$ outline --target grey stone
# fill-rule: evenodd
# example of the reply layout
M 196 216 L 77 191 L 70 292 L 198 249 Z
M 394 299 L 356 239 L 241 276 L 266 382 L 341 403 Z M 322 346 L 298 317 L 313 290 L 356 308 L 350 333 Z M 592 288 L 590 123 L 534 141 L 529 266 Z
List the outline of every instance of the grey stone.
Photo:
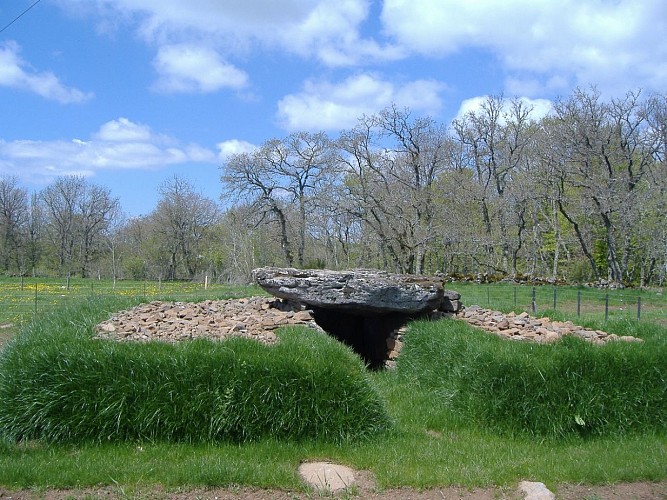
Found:
M 519 490 L 524 496 L 524 500 L 553 500 L 556 498 L 554 493 L 551 492 L 544 484 L 540 482 L 522 481 L 519 485 Z
M 642 339 L 631 337 L 621 337 L 598 330 L 594 330 L 575 325 L 571 321 L 565 322 L 551 321 L 547 316 L 538 319 L 532 318 L 526 312 L 516 315 L 512 312 L 506 314 L 496 311 L 482 308 L 478 306 L 470 306 L 460 313 L 456 317 L 474 326 L 508 339 L 515 340 L 523 340 L 544 343 L 552 343 L 560 340 L 563 336 L 572 335 L 596 344 L 600 344 L 616 340 L 632 342 L 642 342 Z
M 277 297 L 297 301 L 315 307 L 353 310 L 365 312 L 397 312 L 411 314 L 441 309 L 448 312 L 456 312 L 460 307 L 459 294 L 455 292 L 446 295 L 441 278 L 412 275 L 393 274 L 382 271 L 364 269 L 347 271 L 315 270 L 300 270 L 292 268 L 281 268 L 265 267 L 253 270 L 254 280 L 267 292 Z
M 326 462 L 317 462 L 313 463 L 305 463 L 301 464 L 298 470 L 302 479 L 312 487 L 317 490 L 333 493 L 344 489 L 356 483 L 355 474 L 353 470 L 345 466 Z

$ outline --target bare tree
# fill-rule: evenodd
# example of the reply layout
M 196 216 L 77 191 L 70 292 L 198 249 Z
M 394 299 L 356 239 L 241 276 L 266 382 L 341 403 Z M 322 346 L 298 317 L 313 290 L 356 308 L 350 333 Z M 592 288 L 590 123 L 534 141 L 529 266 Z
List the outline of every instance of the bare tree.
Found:
M 17 177 L 1 177 L 0 182 L 0 264 L 3 271 L 22 270 L 22 252 L 26 244 L 24 236 L 28 218 L 28 203 L 27 192 L 18 185 Z
M 22 273 L 29 270 L 35 277 L 38 264 L 42 257 L 43 252 L 44 224 L 44 208 L 39 195 L 34 192 L 30 197 L 28 220 L 26 226 L 26 238 L 25 261 L 22 269 Z
M 59 269 L 69 276 L 77 259 L 81 276 L 87 276 L 88 266 L 92 259 L 103 234 L 118 210 L 118 200 L 112 197 L 108 189 L 89 184 L 82 176 L 68 176 L 59 178 L 41 192 L 41 198 L 44 204 L 47 223 L 47 232 L 56 251 Z
M 439 126 L 431 118 L 413 118 L 409 110 L 401 110 L 391 107 L 374 116 L 361 118 L 354 129 L 342 133 L 338 142 L 340 168 L 346 178 L 342 186 L 344 197 L 342 206 L 375 233 L 386 265 L 390 262 L 398 272 L 422 273 L 429 248 L 438 233 L 438 221 L 435 216 L 435 186 L 439 175 L 451 165 L 452 143 L 444 128 Z
M 575 197 L 567 204 L 561 199 L 561 211 L 576 230 L 580 231 L 583 218 L 592 216 L 598 219 L 602 234 L 601 242 L 605 250 L 608 279 L 620 284 L 627 276 L 629 256 L 631 251 L 632 226 L 637 225 L 642 194 L 641 183 L 648 173 L 658 147 L 655 135 L 648 133 L 646 103 L 639 100 L 640 92 L 629 92 L 624 98 L 603 102 L 598 91 L 593 89 L 589 92 L 577 89 L 568 100 L 556 102 L 557 134 L 561 141 L 563 159 L 561 177 L 564 191 L 569 188 Z M 583 246 L 584 237 L 580 236 L 582 247 L 590 256 L 592 252 Z
M 484 246 L 487 257 L 487 265 L 495 270 L 517 274 L 517 253 L 522 248 L 526 221 L 526 197 L 521 194 L 529 194 L 524 190 L 515 190 L 510 198 L 506 198 L 506 190 L 519 170 L 527 168 L 526 153 L 531 141 L 533 129 L 530 117 L 532 109 L 519 99 L 507 100 L 502 96 L 490 96 L 482 103 L 479 109 L 468 113 L 460 119 L 453 122 L 453 127 L 459 140 L 463 146 L 465 162 L 474 174 L 473 178 L 477 184 L 476 189 L 471 193 L 478 202 L 486 236 Z M 500 263 L 495 262 L 495 250 L 498 246 L 501 250 Z
M 293 252 L 294 239 L 296 239 L 296 263 L 303 267 L 305 260 L 305 246 L 309 211 L 315 207 L 318 191 L 332 172 L 332 153 L 330 141 L 324 133 L 313 134 L 302 132 L 291 135 L 284 139 L 273 139 L 268 141 L 252 153 L 236 154 L 229 158 L 224 168 L 222 179 L 228 193 L 237 198 L 246 197 L 246 202 L 251 204 L 262 216 L 261 221 L 275 221 L 280 229 L 281 245 L 287 265 L 294 265 L 295 260 Z M 290 217 L 290 205 L 297 205 L 297 218 Z M 290 237 L 292 228 L 296 234 L 296 238 Z
M 199 270 L 203 240 L 219 216 L 218 206 L 211 200 L 196 192 L 192 185 L 178 176 L 174 176 L 171 180 L 163 184 L 160 190 L 161 198 L 151 217 L 154 224 L 153 229 L 160 234 L 159 243 L 169 256 L 169 265 L 166 279 L 172 280 L 177 278 L 179 265 L 182 264 L 187 274 L 188 278 L 192 279 Z
M 113 220 L 118 217 L 120 208 L 118 199 L 112 197 L 109 189 L 93 185 L 87 185 L 77 205 L 77 210 L 79 215 L 80 249 L 79 256 L 80 273 L 83 278 L 87 275 L 89 263 L 93 260 L 95 253 L 99 253 L 104 246 L 103 242 Z
M 85 187 L 85 180 L 81 177 L 69 176 L 60 178 L 41 192 L 41 197 L 44 203 L 47 222 L 47 234 L 56 251 L 59 271 L 69 276 L 71 273 L 75 246 L 77 242 L 78 217 L 77 210 L 77 205 L 83 194 Z

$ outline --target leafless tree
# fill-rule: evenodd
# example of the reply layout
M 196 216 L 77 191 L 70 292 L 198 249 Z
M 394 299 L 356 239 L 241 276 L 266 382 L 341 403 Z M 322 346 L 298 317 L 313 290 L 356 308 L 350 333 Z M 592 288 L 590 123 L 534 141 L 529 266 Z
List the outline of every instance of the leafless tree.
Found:
M 286 263 L 291 266 L 295 263 L 293 248 L 296 239 L 296 263 L 303 267 L 305 260 L 305 246 L 309 212 L 316 204 L 318 191 L 332 172 L 332 153 L 329 138 L 323 133 L 314 134 L 302 132 L 291 135 L 284 139 L 273 139 L 266 142 L 254 152 L 232 155 L 225 164 L 222 180 L 228 194 L 251 204 L 262 216 L 261 221 L 275 221 L 280 229 L 281 245 Z M 296 205 L 297 217 L 290 217 L 290 205 Z M 297 238 L 292 238 L 291 233 L 293 229 Z
M 179 265 L 183 266 L 187 275 L 191 280 L 200 269 L 202 245 L 207 234 L 219 217 L 219 208 L 216 203 L 196 192 L 192 184 L 175 175 L 171 180 L 164 183 L 160 189 L 161 198 L 155 210 L 150 218 L 153 223 L 153 230 L 160 236 L 157 240 L 161 248 L 169 257 L 168 269 L 166 278 L 172 280 L 177 278 Z
M 26 190 L 19 186 L 17 177 L 0 177 L 0 264 L 3 271 L 17 271 L 22 270 L 22 253 L 26 244 L 25 237 L 25 232 L 28 221 L 28 198 Z
M 557 134 L 561 141 L 562 167 L 562 193 L 570 191 L 571 197 L 568 201 L 563 197 L 559 200 L 561 212 L 579 233 L 584 218 L 596 218 L 601 229 L 602 243 L 605 248 L 608 278 L 620 284 L 627 276 L 631 245 L 632 227 L 639 222 L 639 209 L 643 196 L 642 182 L 646 177 L 654 160 L 658 145 L 655 135 L 648 133 L 646 103 L 640 100 L 640 92 L 629 92 L 625 97 L 604 102 L 596 88 L 589 91 L 577 89 L 569 99 L 555 103 Z M 585 249 L 583 235 L 579 236 L 583 251 L 591 257 L 591 249 Z
M 88 270 L 88 266 L 98 248 L 102 235 L 119 209 L 119 201 L 112 197 L 109 189 L 89 184 L 82 176 L 68 176 L 59 178 L 41 192 L 41 198 L 44 204 L 47 223 L 47 231 L 56 251 L 60 270 L 69 276 L 73 270 L 74 263 L 77 258 L 81 276 L 86 277 Z
M 463 146 L 464 163 L 471 169 L 477 186 L 470 194 L 478 201 L 485 232 L 484 245 L 488 266 L 494 270 L 516 274 L 518 253 L 523 245 L 526 226 L 526 205 L 528 192 L 523 189 L 513 190 L 511 198 L 506 196 L 507 187 L 513 185 L 514 177 L 527 167 L 527 153 L 534 130 L 530 116 L 533 109 L 518 99 L 507 100 L 502 96 L 489 96 L 477 109 L 454 121 L 453 125 L 457 138 Z M 500 263 L 495 263 L 495 250 L 498 246 L 501 250 Z
M 355 128 L 342 133 L 338 142 L 339 155 L 338 162 L 344 175 L 342 206 L 377 235 L 380 250 L 386 261 L 398 272 L 422 273 L 429 249 L 438 234 L 439 222 L 436 217 L 435 188 L 438 176 L 450 167 L 453 144 L 444 127 L 440 126 L 430 118 L 413 118 L 409 110 L 389 107 L 377 115 L 361 118 Z

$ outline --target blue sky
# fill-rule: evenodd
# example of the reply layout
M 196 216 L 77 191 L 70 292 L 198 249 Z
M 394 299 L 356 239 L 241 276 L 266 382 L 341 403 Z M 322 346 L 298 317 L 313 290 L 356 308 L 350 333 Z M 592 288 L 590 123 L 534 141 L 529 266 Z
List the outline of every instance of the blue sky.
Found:
M 3 0 L 0 6 L 0 30 L 31 6 L 30 10 L 0 33 L 0 176 L 14 175 L 28 191 L 38 191 L 61 175 L 84 175 L 92 183 L 108 187 L 130 216 L 149 214 L 157 204 L 159 186 L 176 175 L 186 179 L 202 194 L 218 201 L 221 192 L 220 169 L 227 155 L 297 131 L 325 131 L 333 135 L 354 125 L 358 118 L 394 104 L 447 123 L 464 111 L 471 110 L 488 94 L 522 98 L 535 107 L 535 117 L 548 112 L 551 101 L 570 94 L 573 88 L 594 85 L 607 97 L 620 96 L 629 90 L 667 93 L 667 2 L 661 0 L 40 0 Z

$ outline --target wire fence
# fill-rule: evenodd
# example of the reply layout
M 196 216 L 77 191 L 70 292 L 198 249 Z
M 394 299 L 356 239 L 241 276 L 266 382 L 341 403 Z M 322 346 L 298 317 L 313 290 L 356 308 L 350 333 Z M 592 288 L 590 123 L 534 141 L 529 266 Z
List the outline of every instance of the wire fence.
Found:
M 447 284 L 446 288 L 458 291 L 465 306 L 478 305 L 483 307 L 505 311 L 525 311 L 535 316 L 547 315 L 556 310 L 572 318 L 581 317 L 602 320 L 628 319 L 661 323 L 667 326 L 667 299 L 661 290 L 639 290 L 635 289 L 605 290 L 586 288 L 503 284 L 480 284 L 457 282 Z M 1 278 L 0 283 L 0 325 L 16 324 L 84 297 L 108 295 L 133 297 L 141 297 L 147 300 L 175 300 L 196 302 L 208 299 L 245 297 L 264 293 L 258 286 L 212 284 L 207 282 L 119 281 L 115 282 L 91 279 L 71 279 Z
M 625 319 L 644 320 L 667 324 L 667 300 L 661 289 L 651 290 L 627 289 L 602 289 L 566 286 L 539 286 L 504 284 L 485 285 L 462 283 L 453 283 L 448 286 L 462 294 L 462 303 L 468 306 L 475 304 L 486 308 L 506 310 L 525 311 L 535 316 L 551 314 L 554 310 L 570 317 L 602 319 L 605 321 Z
M 2 278 L 0 282 L 0 324 L 16 324 L 65 305 L 70 302 L 93 296 L 111 296 L 140 297 L 149 300 L 165 300 L 198 302 L 206 299 L 227 298 L 237 298 L 261 294 L 261 288 L 254 286 L 211 284 L 206 281 L 202 283 L 190 282 L 134 281 L 119 281 L 115 282 L 90 279 L 66 279 Z

